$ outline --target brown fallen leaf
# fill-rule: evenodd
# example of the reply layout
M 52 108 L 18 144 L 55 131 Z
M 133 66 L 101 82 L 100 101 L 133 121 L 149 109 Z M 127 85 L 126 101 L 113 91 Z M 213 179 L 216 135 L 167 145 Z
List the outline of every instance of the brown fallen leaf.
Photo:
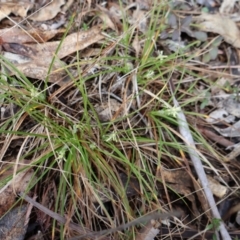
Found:
M 64 69 L 65 63 L 59 60 L 77 51 L 82 50 L 104 38 L 104 37 L 101 33 L 101 28 L 97 26 L 85 31 L 73 33 L 66 37 L 62 42 L 60 41 L 49 42 L 40 44 L 32 44 L 18 45 L 18 47 L 14 49 L 15 53 L 19 52 L 24 51 L 25 57 L 27 54 L 30 59 L 28 62 L 18 63 L 11 61 L 17 69 L 21 72 L 27 77 L 44 80 L 48 77 L 49 82 L 54 82 L 55 84 L 57 80 L 60 86 L 65 83 L 61 81 L 62 77 L 65 72 Z M 12 76 L 17 72 L 7 64 L 5 65 L 10 71 Z M 49 67 L 55 55 L 56 55 L 56 59 L 53 64 L 51 71 L 49 73 Z M 60 50 L 56 53 L 56 51 L 59 46 L 61 44 Z M 28 53 L 26 49 L 31 49 Z M 9 44 L 8 47 L 14 46 Z M 11 52 L 13 49 L 9 49 Z
M 0 6 L 0 20 L 4 19 L 5 18 L 10 14 L 12 13 L 17 16 L 19 16 L 23 18 L 27 16 L 28 9 L 29 10 L 32 6 L 32 4 L 28 2 L 20 1 L 18 2 L 11 2 L 1 3 Z
M 29 44 L 25 45 L 28 46 L 34 49 L 38 52 L 38 56 L 36 57 L 40 58 L 43 57 L 45 61 L 46 57 L 49 57 L 52 59 L 53 55 L 54 57 L 55 52 L 58 59 L 61 59 L 77 51 L 82 50 L 104 38 L 105 37 L 101 34 L 101 30 L 100 26 L 96 26 L 86 31 L 81 31 L 73 33 L 67 36 L 62 42 L 60 41 L 49 42 L 40 44 Z M 56 51 L 59 46 L 60 42 L 61 46 L 59 50 L 57 54 Z
M 224 186 L 221 184 L 216 180 L 212 177 L 211 176 L 207 176 L 208 181 L 209 183 L 209 187 L 213 193 L 213 194 L 219 198 L 223 198 L 226 194 L 228 190 L 226 186 Z
M 216 33 L 221 35 L 227 43 L 231 44 L 232 45 L 237 48 L 240 48 L 240 32 L 235 22 L 226 16 L 219 14 L 211 14 L 203 13 L 195 19 L 201 24 L 199 26 L 203 31 Z
M 31 17 L 30 18 L 31 20 L 38 21 L 46 21 L 54 18 L 61 10 L 61 6 L 65 4 L 65 0 L 52 0 L 52 1 L 44 6 Z
M 164 178 L 164 180 L 169 187 L 177 193 L 182 195 L 186 197 L 192 204 L 193 213 L 197 216 L 200 214 L 196 205 L 196 200 L 193 194 L 192 193 L 193 183 L 192 179 L 185 169 L 180 169 L 172 171 L 165 169 L 160 169 L 162 170 L 157 173 L 157 177 L 161 179 Z
M 24 30 L 20 28 L 14 27 L 12 28 L 8 28 L 0 29 L 0 37 L 2 42 L 5 43 L 16 43 L 20 44 L 27 43 L 41 43 L 46 42 L 50 39 L 54 37 L 55 35 L 59 33 L 63 33 L 65 31 L 64 29 L 48 30 L 43 31 L 39 29 L 33 28 L 29 30 Z
M 3 50 L 6 50 L 4 51 L 9 52 L 21 55 L 27 57 L 36 56 L 37 54 L 37 52 L 33 49 L 31 47 L 25 46 L 21 44 L 17 43 L 3 43 L 2 46 Z

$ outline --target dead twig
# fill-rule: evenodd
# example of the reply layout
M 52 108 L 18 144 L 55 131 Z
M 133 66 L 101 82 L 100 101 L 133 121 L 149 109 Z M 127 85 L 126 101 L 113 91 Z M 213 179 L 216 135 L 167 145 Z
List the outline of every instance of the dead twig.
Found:
M 174 216 L 178 216 L 181 214 L 177 211 L 175 211 L 168 213 L 161 213 L 157 211 L 150 213 L 134 220 L 126 224 L 123 224 L 115 228 L 113 228 L 96 232 L 94 232 L 77 224 L 69 222 L 68 226 L 82 235 L 79 236 L 75 236 L 77 237 L 70 238 L 70 240 L 76 240 L 86 238 L 95 239 L 99 239 L 105 235 L 113 233 L 117 231 L 123 230 L 127 228 L 153 220 L 159 219 L 163 219 L 167 217 Z M 59 222 L 63 224 L 66 224 L 67 222 L 66 218 L 54 212 L 49 209 L 38 203 L 33 199 L 22 193 L 18 194 L 26 201 L 45 213 Z M 105 238 L 105 240 L 109 240 L 109 238 Z
M 60 215 L 61 214 L 56 213 L 45 207 L 28 196 L 22 193 L 19 193 L 20 197 L 24 199 L 26 201 L 31 204 L 35 207 L 42 211 L 46 214 L 48 215 L 62 224 L 66 224 L 67 223 L 67 219 Z M 83 227 L 77 224 L 70 222 L 68 225 L 69 228 L 76 231 L 81 234 L 86 234 L 93 233 L 88 229 Z
M 205 193 L 206 197 L 207 200 L 212 212 L 214 218 L 221 219 L 221 217 L 218 210 L 210 188 L 209 189 L 209 184 L 200 158 L 199 156 L 199 152 L 197 151 L 196 146 L 191 133 L 185 116 L 182 110 L 181 109 L 179 104 L 174 94 L 174 86 L 171 78 L 170 77 L 169 82 L 170 90 L 172 95 L 173 101 L 176 108 L 180 109 L 177 114 L 177 119 L 179 126 L 179 130 L 182 136 L 182 138 L 186 145 L 188 150 L 188 152 L 199 179 Z M 223 240 L 231 240 L 231 238 L 228 232 L 225 227 L 223 222 L 220 222 L 219 230 Z
M 120 231 L 136 225 L 141 224 L 148 222 L 152 221 L 150 220 L 164 219 L 168 217 L 175 216 L 180 216 L 180 212 L 176 211 L 175 211 L 168 213 L 161 213 L 157 211 L 156 211 L 140 217 L 126 224 L 122 224 L 119 226 L 115 228 L 108 229 L 84 235 L 75 237 L 70 239 L 71 240 L 76 240 L 83 239 L 89 237 L 99 237 L 96 239 L 100 239 L 102 238 L 98 236 L 102 236 L 113 233 L 117 231 Z

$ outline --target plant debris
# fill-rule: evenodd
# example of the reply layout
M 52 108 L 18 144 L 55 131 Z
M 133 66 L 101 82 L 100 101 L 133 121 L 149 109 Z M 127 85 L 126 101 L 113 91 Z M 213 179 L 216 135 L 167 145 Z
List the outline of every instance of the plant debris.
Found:
M 151 240 L 156 239 L 204 239 L 221 238 L 225 240 L 239 237 L 239 182 L 240 138 L 239 62 L 240 58 L 239 1 L 194 0 L 190 1 L 139 1 L 74 1 L 70 0 L 36 1 L 26 1 L 21 2 L 0 1 L 0 63 L 1 67 L 0 90 L 1 101 L 0 138 L 1 183 L 0 188 L 0 215 L 2 228 L 0 239 L 77 239 L 86 238 Z

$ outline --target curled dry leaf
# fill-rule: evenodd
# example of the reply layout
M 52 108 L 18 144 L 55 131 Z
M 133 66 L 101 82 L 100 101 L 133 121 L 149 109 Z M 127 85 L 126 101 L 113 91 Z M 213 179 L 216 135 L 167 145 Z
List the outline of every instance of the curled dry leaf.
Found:
M 53 0 L 48 4 L 44 6 L 35 14 L 31 17 L 30 18 L 31 20 L 38 21 L 46 21 L 54 18 L 61 10 L 61 7 L 64 3 L 65 5 L 65 0 Z
M 51 70 L 52 70 L 49 74 L 49 59 L 45 62 L 47 63 L 42 63 L 42 61 L 30 62 L 18 65 L 16 65 L 17 69 L 21 72 L 26 76 L 31 78 L 43 80 L 47 78 L 48 78 L 49 82 L 53 82 L 58 84 L 61 85 L 60 81 L 65 71 L 63 70 L 64 62 L 62 66 L 60 66 L 55 62 Z
M 43 57 L 43 59 L 46 59 L 46 55 L 53 57 L 55 53 L 58 58 L 61 59 L 77 51 L 82 50 L 94 43 L 95 43 L 104 38 L 105 37 L 101 34 L 101 30 L 99 26 L 96 26 L 86 31 L 82 31 L 74 33 L 71 34 L 66 37 L 62 42 L 60 41 L 49 42 L 40 44 L 35 44 L 27 45 L 34 49 L 38 52 L 38 56 L 36 57 L 40 58 Z M 58 52 L 56 53 L 57 47 L 58 49 L 59 44 L 61 44 L 61 46 Z
M 86 48 L 92 44 L 104 38 L 104 37 L 101 33 L 101 29 L 97 26 L 85 31 L 73 33 L 66 37 L 62 42 L 60 41 L 49 42 L 40 44 L 31 44 L 21 45 L 14 49 L 15 54 L 18 51 L 25 49 L 30 49 L 30 51 L 24 51 L 25 57 L 26 55 L 30 58 L 29 62 L 14 64 L 15 67 L 26 76 L 37 79 L 44 79 L 48 76 L 49 81 L 56 83 L 57 79 L 59 85 L 64 84 L 64 82 L 60 82 L 62 76 L 65 72 L 64 69 L 65 63 L 59 60 L 77 51 L 82 50 Z M 49 67 L 55 54 L 57 58 L 54 62 L 50 74 L 49 71 Z M 60 49 L 56 54 L 56 51 L 60 43 L 61 45 Z M 14 69 L 10 69 L 12 76 L 15 72 Z M 9 47 L 13 46 L 10 43 Z M 12 49 L 8 51 L 14 51 Z
M 207 176 L 208 182 L 209 182 L 209 186 L 212 192 L 216 197 L 223 198 L 226 194 L 228 189 L 226 189 L 228 188 L 222 185 L 216 180 L 210 176 Z
M 15 28 L 10 28 L 0 29 L 0 37 L 3 43 L 16 43 L 20 44 L 27 43 L 42 43 L 46 42 L 50 39 L 54 37 L 56 34 L 64 32 L 66 30 L 61 29 L 57 30 L 50 30 L 42 31 L 38 29 L 33 29 L 33 28 L 29 30 L 24 30 L 20 28 L 14 27 Z
M 200 23 L 199 27 L 204 31 L 209 32 L 213 32 L 219 34 L 223 37 L 225 41 L 237 48 L 240 48 L 240 33 L 238 28 L 235 22 L 229 18 L 220 14 L 212 14 L 202 13 L 201 15 L 197 17 L 197 21 Z
M 32 6 L 32 4 L 28 2 L 18 1 L 20 2 L 14 2 L 1 3 L 0 6 L 0 20 L 4 19 L 5 18 L 10 14 L 12 13 L 17 16 L 19 16 L 23 18 L 27 16 L 28 9 L 29 10 Z

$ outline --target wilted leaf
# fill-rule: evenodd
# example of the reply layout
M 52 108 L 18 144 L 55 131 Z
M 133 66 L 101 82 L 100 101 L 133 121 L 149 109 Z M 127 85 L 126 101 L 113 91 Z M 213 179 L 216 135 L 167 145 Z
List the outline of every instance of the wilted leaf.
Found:
M 49 81 L 56 83 L 57 80 L 59 85 L 61 85 L 61 76 L 65 73 L 64 69 L 65 63 L 59 60 L 64 57 L 77 51 L 82 50 L 94 43 L 104 38 L 99 27 L 94 27 L 86 31 L 79 32 L 68 35 L 62 42 L 58 41 L 39 44 L 28 44 L 22 45 L 22 49 L 32 49 L 29 52 L 25 51 L 25 56 L 29 54 L 30 61 L 24 63 L 18 64 L 14 64 L 16 68 L 26 76 L 37 79 L 45 79 L 48 77 Z M 49 71 L 49 67 L 56 52 L 57 58 L 53 65 L 50 74 Z M 61 42 L 61 48 L 57 54 L 56 51 Z M 9 68 L 12 74 L 16 74 L 14 70 L 15 69 Z
M 207 176 L 208 181 L 209 185 L 209 187 L 214 195 L 217 197 L 222 198 L 226 195 L 228 189 L 226 189 L 228 188 L 224 186 L 220 184 L 220 183 L 210 176 Z
M 31 58 L 21 55 L 8 52 L 3 51 L 2 54 L 2 55 L 12 63 L 16 65 L 17 64 L 21 64 L 26 63 L 31 61 Z
M 104 38 L 105 37 L 101 34 L 101 30 L 100 27 L 96 26 L 86 31 L 82 31 L 73 33 L 69 35 L 61 42 L 62 41 L 46 42 L 48 43 L 25 45 L 35 49 L 38 53 L 38 58 L 42 58 L 46 61 L 46 57 L 53 57 L 60 43 L 61 43 L 61 47 L 59 51 L 57 53 L 57 59 L 61 59 L 77 51 L 82 50 L 94 43 L 95 43 Z
M 48 4 L 47 4 L 40 9 L 40 10 L 31 17 L 30 18 L 31 20 L 38 21 L 46 21 L 54 18 L 61 10 L 61 7 L 64 3 L 65 5 L 65 0 L 53 0 Z
M 194 214 L 198 215 L 198 212 L 195 199 L 193 195 L 191 193 L 191 189 L 193 186 L 193 182 L 189 174 L 187 174 L 186 170 L 182 169 L 171 171 L 164 169 L 163 169 L 157 173 L 157 176 L 161 179 L 163 178 L 167 185 L 171 187 L 175 192 L 184 196 L 190 201 L 191 201 Z
M 49 59 L 50 61 L 49 57 L 46 61 L 46 63 L 43 62 L 43 59 L 39 59 L 39 61 L 35 60 L 36 61 L 32 61 L 22 64 L 18 64 L 14 66 L 17 67 L 18 70 L 26 76 L 31 78 L 43 80 L 47 78 L 48 78 L 49 82 L 59 83 L 65 71 L 63 69 L 64 63 L 62 63 L 62 67 L 61 65 L 60 67 L 57 60 L 53 65 L 52 70 L 49 74 Z M 13 70 L 11 75 L 14 74 L 14 70 Z
M 200 27 L 203 31 L 212 32 L 219 34 L 224 38 L 224 40 L 235 47 L 240 48 L 240 33 L 238 28 L 235 22 L 229 18 L 225 16 L 218 14 L 211 14 L 201 13 L 203 14 L 198 17 L 197 18 L 200 23 Z
M 60 33 L 66 30 L 61 29 L 59 30 L 50 30 L 42 31 L 38 29 L 33 29 L 33 28 L 29 30 L 24 30 L 20 28 L 15 27 L 13 28 L 8 28 L 0 29 L 0 37 L 3 43 L 16 43 L 20 44 L 25 43 L 32 43 L 30 42 L 37 43 L 42 43 L 47 41 L 52 38 L 58 33 Z

